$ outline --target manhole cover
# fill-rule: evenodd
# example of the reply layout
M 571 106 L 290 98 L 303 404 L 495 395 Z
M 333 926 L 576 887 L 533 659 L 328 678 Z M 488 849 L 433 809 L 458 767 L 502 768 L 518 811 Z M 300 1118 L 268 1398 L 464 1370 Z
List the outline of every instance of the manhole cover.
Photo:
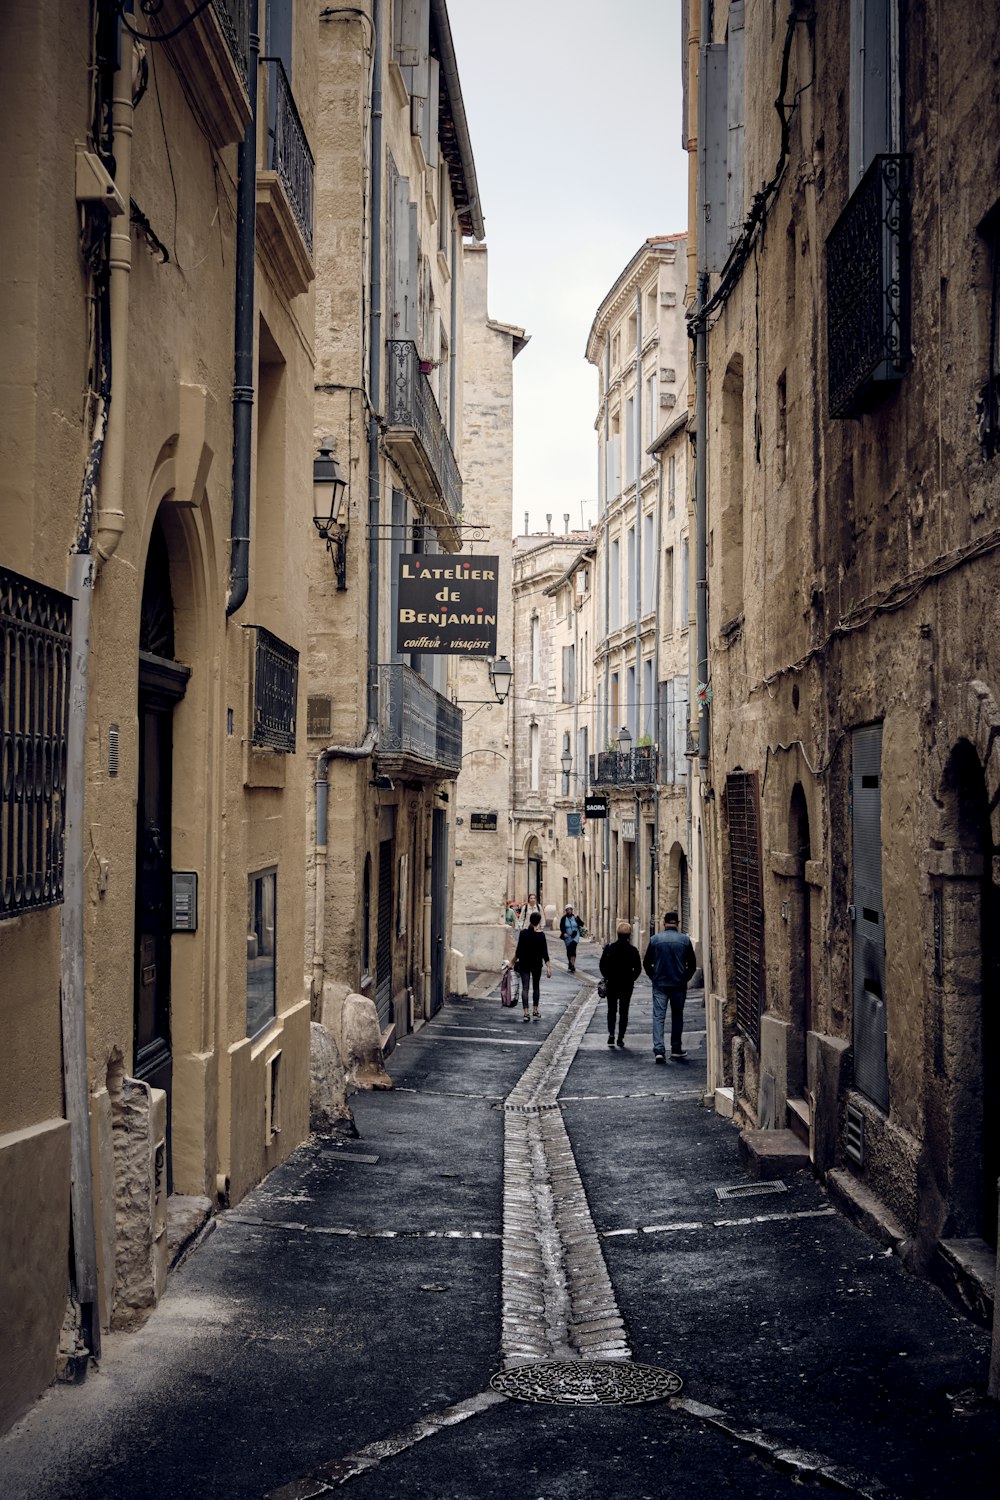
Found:
M 491 1379 L 490 1386 L 511 1399 L 538 1403 L 594 1406 L 659 1402 L 675 1395 L 682 1389 L 683 1381 L 674 1373 L 657 1367 L 620 1361 L 574 1361 L 523 1365 L 496 1373 Z
M 738 1199 L 787 1193 L 787 1188 L 784 1182 L 779 1180 L 773 1180 L 766 1182 L 762 1182 L 716 1187 L 715 1191 L 718 1201 L 723 1202 Z

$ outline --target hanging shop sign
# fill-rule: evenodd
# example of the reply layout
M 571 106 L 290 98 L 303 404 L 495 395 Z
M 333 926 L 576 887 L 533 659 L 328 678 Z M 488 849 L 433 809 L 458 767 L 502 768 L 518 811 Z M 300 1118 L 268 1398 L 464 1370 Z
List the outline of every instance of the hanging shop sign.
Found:
M 494 812 L 471 812 L 470 817 L 470 831 L 484 831 L 497 832 L 498 814 Z
M 606 797 L 599 795 L 587 795 L 585 799 L 585 815 L 587 819 L 606 819 L 608 815 L 608 802 Z
M 441 554 L 403 554 L 399 557 L 396 632 L 396 651 L 452 655 L 495 656 L 497 648 L 497 627 L 499 556 L 471 556 L 465 559 Z

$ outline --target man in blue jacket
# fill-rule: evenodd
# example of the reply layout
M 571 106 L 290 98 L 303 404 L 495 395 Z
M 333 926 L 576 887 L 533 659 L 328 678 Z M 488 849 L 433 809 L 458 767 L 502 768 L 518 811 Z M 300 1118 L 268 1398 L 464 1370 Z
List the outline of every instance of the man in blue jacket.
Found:
M 680 1060 L 685 1054 L 682 1044 L 683 1014 L 687 985 L 697 966 L 693 946 L 689 938 L 678 930 L 678 913 L 671 910 L 664 915 L 664 930 L 651 936 L 643 960 L 643 967 L 652 982 L 653 1000 L 653 1041 L 654 1061 L 658 1064 L 665 1064 L 664 1031 L 666 1009 L 669 1001 L 671 1013 L 671 1057 Z

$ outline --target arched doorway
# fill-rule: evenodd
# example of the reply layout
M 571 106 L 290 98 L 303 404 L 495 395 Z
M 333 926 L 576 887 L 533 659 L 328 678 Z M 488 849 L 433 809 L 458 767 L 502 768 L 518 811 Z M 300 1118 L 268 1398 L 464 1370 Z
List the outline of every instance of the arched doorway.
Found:
M 175 660 L 174 613 L 167 542 L 158 519 L 151 532 L 144 578 L 140 618 L 138 676 L 138 777 L 136 831 L 135 965 L 133 1023 L 133 1075 L 167 1094 L 167 1190 L 172 1192 L 171 1133 L 173 1059 L 171 1038 L 172 822 L 173 715 L 176 704 L 183 698 L 190 672 Z
M 813 974 L 811 892 L 805 878 L 805 863 L 812 858 L 808 808 L 802 784 L 796 781 L 791 794 L 788 818 L 787 848 L 794 860 L 796 873 L 789 880 L 786 890 L 790 1024 L 787 1063 L 787 1092 L 790 1097 L 808 1098 L 806 1054 L 806 1035 L 812 1028 Z
M 529 840 L 526 848 L 527 892 L 528 897 L 534 897 L 541 908 L 543 904 L 543 859 L 539 842 L 533 835 Z
M 947 857 L 940 861 L 937 879 L 932 879 L 934 972 L 938 1003 L 934 1044 L 935 1072 L 943 1085 L 944 1132 L 928 1132 L 928 1145 L 935 1162 L 935 1175 L 951 1208 L 943 1232 L 950 1237 L 980 1237 L 995 1248 L 997 1241 L 997 1179 L 1000 1174 L 1000 929 L 1000 895 L 993 881 L 993 846 L 987 786 L 978 755 L 969 741 L 961 740 L 949 756 L 942 784 L 942 841 Z

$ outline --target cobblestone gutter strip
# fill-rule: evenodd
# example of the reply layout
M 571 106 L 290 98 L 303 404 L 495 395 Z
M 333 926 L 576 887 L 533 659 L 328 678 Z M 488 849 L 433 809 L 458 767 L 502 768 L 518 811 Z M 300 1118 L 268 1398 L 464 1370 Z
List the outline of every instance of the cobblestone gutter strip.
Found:
M 778 1438 L 760 1429 L 742 1427 L 723 1411 L 697 1401 L 685 1398 L 670 1400 L 669 1407 L 701 1420 L 749 1448 L 758 1456 L 778 1469 L 806 1479 L 822 1483 L 865 1500 L 896 1500 L 895 1494 L 878 1481 L 850 1468 L 836 1463 L 825 1455 L 789 1446 L 785 1439 Z
M 466 1400 L 422 1418 L 388 1438 L 375 1441 L 321 1468 L 306 1478 L 297 1480 L 270 1493 L 264 1500 L 311 1500 L 331 1493 L 354 1478 L 376 1469 L 384 1462 L 412 1448 L 419 1442 L 505 1401 L 507 1397 L 488 1389 Z
M 546 1360 L 631 1359 L 631 1352 L 565 1126 L 556 1099 L 597 1005 L 596 992 L 588 981 L 567 1008 L 505 1102 L 502 1359 L 505 1367 Z

